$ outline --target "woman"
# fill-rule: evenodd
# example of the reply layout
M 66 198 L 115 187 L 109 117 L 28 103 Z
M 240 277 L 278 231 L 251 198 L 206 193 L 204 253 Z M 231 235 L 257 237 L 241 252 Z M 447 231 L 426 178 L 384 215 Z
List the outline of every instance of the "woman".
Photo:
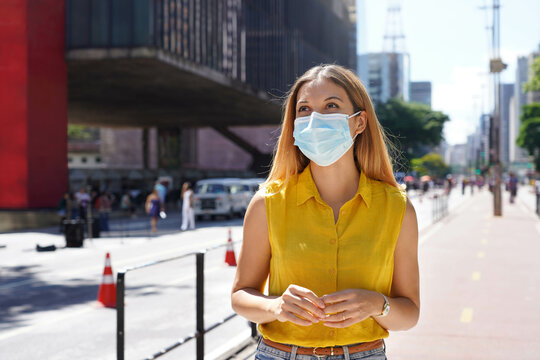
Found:
M 160 213 L 163 209 L 162 208 L 162 204 L 157 189 L 154 189 L 150 195 L 149 194 L 146 200 L 145 207 L 147 214 L 149 214 L 151 221 L 151 227 L 153 233 L 157 232 L 157 220 L 160 215 Z
M 193 206 L 193 192 L 191 186 L 189 182 L 184 182 L 181 193 L 182 203 L 182 221 L 181 230 L 184 231 L 188 229 L 188 227 L 193 230 L 195 227 L 194 213 Z
M 416 324 L 419 316 L 419 281 L 417 255 L 418 234 L 415 210 L 395 180 L 383 133 L 366 90 L 354 73 L 335 64 L 313 67 L 295 82 L 286 100 L 281 134 L 269 178 L 252 200 L 245 215 L 243 243 L 232 291 L 232 306 L 237 313 L 258 324 L 264 340 L 259 344 L 257 359 L 266 357 L 294 359 L 297 354 L 320 356 L 326 355 L 346 359 L 351 355 L 368 359 L 386 359 L 383 338 L 388 337 L 388 330 L 407 330 Z M 262 294 L 268 277 L 268 295 Z

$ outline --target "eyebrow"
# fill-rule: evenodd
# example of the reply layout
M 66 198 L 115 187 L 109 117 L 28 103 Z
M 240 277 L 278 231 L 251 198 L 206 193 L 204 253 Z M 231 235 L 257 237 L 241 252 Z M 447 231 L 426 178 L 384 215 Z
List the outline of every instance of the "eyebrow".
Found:
M 344 101 L 339 97 L 337 96 L 331 96 L 327 98 L 323 101 L 333 100 L 331 99 L 336 99 L 342 102 Z M 297 103 L 297 105 L 302 103 L 306 103 L 309 101 L 305 100 L 299 100 Z

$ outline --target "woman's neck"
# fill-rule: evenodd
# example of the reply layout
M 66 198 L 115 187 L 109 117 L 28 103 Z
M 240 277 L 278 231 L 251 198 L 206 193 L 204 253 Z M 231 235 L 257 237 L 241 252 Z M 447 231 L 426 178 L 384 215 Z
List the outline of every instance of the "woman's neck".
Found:
M 354 196 L 357 192 L 360 175 L 355 165 L 352 151 L 348 153 L 332 165 L 324 167 L 319 166 L 311 161 L 311 171 L 314 182 L 323 200 L 332 207 L 340 207 Z

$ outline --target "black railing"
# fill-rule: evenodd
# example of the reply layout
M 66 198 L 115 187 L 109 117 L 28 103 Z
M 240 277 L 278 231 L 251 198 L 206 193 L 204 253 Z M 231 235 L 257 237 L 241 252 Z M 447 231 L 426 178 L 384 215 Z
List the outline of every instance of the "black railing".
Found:
M 209 251 L 227 246 L 229 244 L 223 244 L 203 250 L 147 263 L 142 265 L 134 266 L 121 270 L 117 274 L 117 360 L 123 360 L 125 353 L 125 311 L 124 307 L 125 289 L 125 279 L 126 273 L 132 271 L 160 264 L 193 256 L 196 256 L 196 324 L 194 332 L 178 340 L 174 343 L 145 358 L 146 359 L 155 359 L 196 338 L 196 360 L 204 360 L 204 338 L 205 334 L 224 324 L 238 315 L 233 313 L 225 317 L 208 327 L 205 327 L 204 320 L 204 268 L 205 254 Z M 251 332 L 251 337 L 254 338 L 258 336 L 255 324 L 250 322 Z M 238 243 L 239 241 L 233 243 Z
M 432 214 L 433 222 L 439 221 L 443 218 L 448 215 L 448 195 L 446 194 L 434 194 L 433 196 L 432 207 Z
M 66 0 L 66 46 L 67 50 L 80 49 L 101 49 L 149 47 L 164 51 L 179 58 L 219 72 L 230 78 L 251 85 L 254 89 L 284 93 L 296 78 L 311 66 L 322 63 L 336 63 L 348 66 L 351 38 L 355 30 L 349 20 L 339 18 L 322 1 L 304 0 L 274 0 L 270 1 L 250 0 Z

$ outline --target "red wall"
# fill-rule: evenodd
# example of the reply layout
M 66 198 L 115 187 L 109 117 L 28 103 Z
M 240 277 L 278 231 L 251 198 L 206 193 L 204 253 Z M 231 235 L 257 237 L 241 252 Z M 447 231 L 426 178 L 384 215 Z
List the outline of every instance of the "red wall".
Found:
M 19 209 L 49 207 L 56 206 L 67 185 L 67 79 L 64 42 L 65 32 L 65 0 L 1 0 L 0 5 L 0 55 L 0 96 L 0 209 Z

